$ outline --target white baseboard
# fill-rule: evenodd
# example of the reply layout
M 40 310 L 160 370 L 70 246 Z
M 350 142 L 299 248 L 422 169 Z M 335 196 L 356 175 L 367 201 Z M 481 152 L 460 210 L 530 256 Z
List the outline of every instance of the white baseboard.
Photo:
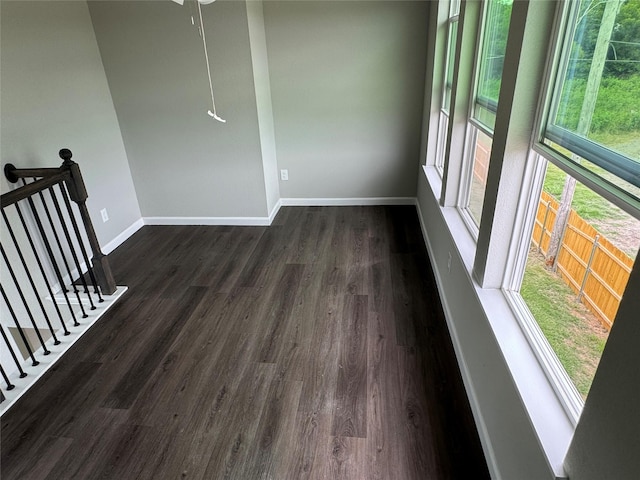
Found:
M 174 226 L 181 225 L 194 225 L 217 226 L 268 226 L 272 223 L 270 217 L 263 217 L 143 217 L 144 225 L 170 225 Z
M 141 228 L 145 225 L 145 223 L 142 218 L 140 218 L 130 226 L 112 240 L 106 244 L 102 246 L 103 253 L 108 255 L 110 253 L 123 243 Z
M 279 198 L 269 215 L 268 219 L 269 221 L 269 225 L 271 225 L 272 224 L 282 205 L 282 203 L 280 199 Z
M 416 205 L 416 197 L 363 197 L 361 198 L 282 198 L 280 201 L 283 206 L 367 206 L 390 205 Z
M 286 206 L 366 206 L 389 205 L 416 205 L 416 197 L 368 197 L 364 198 L 282 198 L 275 204 L 268 216 L 262 217 L 143 217 L 144 225 L 196 225 L 219 226 L 270 226 L 281 207 Z

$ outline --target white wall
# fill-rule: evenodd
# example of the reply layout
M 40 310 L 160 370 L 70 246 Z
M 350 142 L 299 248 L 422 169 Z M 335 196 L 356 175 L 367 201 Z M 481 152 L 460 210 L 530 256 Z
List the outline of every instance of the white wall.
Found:
M 137 190 L 143 217 L 264 217 L 268 214 L 249 37 L 246 6 L 243 1 L 217 2 L 202 7 L 218 113 L 227 120 L 226 124 L 218 123 L 207 115 L 211 102 L 202 43 L 196 28 L 191 25 L 189 4 L 182 6 L 170 1 L 138 1 L 116 2 L 90 1 L 89 7 Z
M 282 198 L 398 197 L 414 197 L 421 136 L 428 2 L 360 1 L 267 1 L 264 10 L 278 160 L 278 167 L 289 171 L 289 180 L 279 182 Z
M 58 167 L 62 161 L 58 156 L 59 148 L 68 147 L 74 154 L 73 159 L 80 164 L 89 195 L 87 203 L 100 243 L 106 245 L 138 220 L 141 216 L 116 114 L 114 109 L 86 3 L 77 1 L 9 2 L 2 1 L 1 6 L 1 38 L 0 73 L 1 89 L 0 155 L 2 164 L 12 163 L 19 167 Z M 103 224 L 99 211 L 103 208 L 108 208 L 110 220 Z M 2 192 L 10 188 L 3 175 Z

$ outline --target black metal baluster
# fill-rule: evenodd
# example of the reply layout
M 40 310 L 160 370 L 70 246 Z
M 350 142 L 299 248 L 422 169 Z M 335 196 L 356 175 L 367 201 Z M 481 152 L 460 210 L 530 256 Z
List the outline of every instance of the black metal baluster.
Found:
M 5 222 L 7 229 L 14 244 L 17 253 L 32 289 L 35 297 L 39 305 L 46 323 L 54 340 L 54 345 L 59 345 L 60 343 L 51 324 L 50 320 L 43 303 L 32 276 L 15 235 L 12 227 L 8 219 L 4 210 L 2 210 L 2 216 Z M 30 241 L 31 240 L 28 231 L 27 235 Z
M 86 249 L 83 242 L 82 236 L 76 221 L 65 185 L 61 183 L 59 185 L 65 205 L 75 233 L 84 261 L 87 266 L 88 271 L 92 284 L 94 288 L 94 292 L 98 297 L 100 303 L 104 302 L 97 284 L 97 281 L 93 272 L 92 265 L 88 257 Z
M 5 332 L 4 333 L 4 329 L 0 328 L 1 333 L 2 331 L 2 336 L 13 359 L 20 373 L 20 378 L 23 378 L 27 376 L 27 375 L 22 368 L 21 365 L 13 349 Z
M 15 388 L 15 385 L 11 384 L 10 380 L 9 379 L 1 365 L 0 366 L 0 372 L 5 381 L 7 385 L 7 390 L 9 391 Z
M 69 247 L 76 268 L 79 274 L 82 285 L 89 301 L 91 310 L 95 310 L 96 308 L 94 304 L 86 281 L 83 274 L 81 266 L 74 248 L 70 234 L 65 222 L 58 200 L 52 187 L 51 186 L 48 190 L 51 196 L 58 218 Z M 71 277 L 72 283 L 74 279 Z
M 34 217 L 36 221 L 41 234 L 44 239 L 47 238 L 37 209 L 33 200 L 33 196 L 29 196 L 27 199 Z M 61 286 L 63 291 L 68 292 L 64 284 L 64 280 L 55 260 L 52 248 L 48 248 L 48 253 L 59 283 Z M 52 223 L 42 192 L 39 191 L 38 194 L 42 203 L 50 223 Z M 60 242 L 58 238 L 55 230 L 53 230 L 54 236 L 61 251 L 62 251 Z M 21 178 L 23 186 L 27 185 L 26 179 Z M 32 178 L 33 182 L 35 182 L 37 178 Z
M 0 285 L 0 290 L 7 306 L 12 317 L 16 327 L 32 361 L 32 366 L 36 367 L 40 363 L 35 359 L 34 354 L 24 333 L 21 326 L 18 322 L 17 317 L 11 305 L 2 285 Z
M 42 347 L 44 355 L 48 355 L 51 353 L 47 348 L 44 340 L 41 335 L 40 330 L 37 326 L 33 315 L 26 299 L 23 293 L 14 271 L 5 252 L 4 248 L 0 243 L 0 251 L 4 259 L 11 277 L 12 278 L 19 295 L 22 301 L 26 311 L 29 318 Z
M 72 280 L 72 273 L 65 256 L 63 248 L 47 204 L 43 195 L 42 192 L 38 192 L 51 228 L 63 262 L 67 271 L 70 280 Z M 85 311 L 76 286 L 72 283 L 73 290 L 76 296 L 82 313 L 82 318 L 87 318 L 88 316 Z M 62 278 L 61 281 L 61 288 L 66 292 L 66 287 Z M 78 327 L 79 323 L 74 318 L 74 325 Z
M 56 301 L 50 284 L 34 243 L 28 229 L 24 218 L 18 203 L 16 203 L 15 206 L 22 225 L 38 265 L 40 271 L 58 316 L 65 335 L 69 335 L 70 333 L 67 328 L 60 310 Z
M 80 325 L 76 318 L 73 307 L 67 294 L 67 290 L 65 287 L 63 278 L 58 266 L 50 243 L 43 226 L 41 219 L 34 202 L 33 202 L 32 197 L 27 197 L 28 202 L 45 247 L 49 256 L 50 261 L 62 290 L 66 302 L 73 320 L 74 326 L 78 326 Z M 41 194 L 41 200 L 44 205 L 44 199 Z M 22 179 L 23 185 L 26 185 L 26 181 Z M 44 207 L 46 212 L 48 210 L 45 203 Z M 68 335 L 68 333 L 65 328 L 65 335 Z M 54 230 L 54 237 L 56 234 Z

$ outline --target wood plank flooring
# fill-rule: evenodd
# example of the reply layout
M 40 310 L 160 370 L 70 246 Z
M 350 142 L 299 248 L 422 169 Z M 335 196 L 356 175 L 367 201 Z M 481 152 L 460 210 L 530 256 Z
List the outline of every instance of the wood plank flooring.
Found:
M 489 477 L 454 355 L 414 207 L 283 207 L 271 227 L 145 226 L 110 256 L 117 281 L 131 289 L 70 351 L 67 356 L 2 418 L 2 479 L 249 479 L 408 479 L 481 479 Z

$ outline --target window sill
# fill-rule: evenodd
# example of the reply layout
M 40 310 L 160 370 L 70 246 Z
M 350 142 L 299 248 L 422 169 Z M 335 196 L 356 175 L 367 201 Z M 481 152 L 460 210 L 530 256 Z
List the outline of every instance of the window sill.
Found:
M 459 210 L 454 207 L 438 207 L 448 229 L 468 279 L 476 295 L 520 398 L 536 437 L 546 457 L 550 470 L 556 478 L 565 478 L 563 462 L 574 431 L 573 422 L 565 410 L 527 338 L 511 306 L 506 292 L 499 289 L 482 289 L 473 277 L 472 270 L 476 247 L 475 241 L 465 223 Z M 478 381 L 467 372 L 462 371 L 481 436 L 487 435 L 483 442 L 488 462 L 495 458 L 491 441 L 491 432 L 484 428 L 483 413 L 493 406 L 481 402 L 475 394 L 474 383 Z M 434 201 L 438 203 L 442 186 L 442 181 L 434 167 L 424 166 L 423 170 Z M 447 317 L 447 321 L 453 340 L 461 370 L 466 369 L 465 354 L 457 338 L 455 319 Z M 436 272 L 440 289 L 440 273 Z

